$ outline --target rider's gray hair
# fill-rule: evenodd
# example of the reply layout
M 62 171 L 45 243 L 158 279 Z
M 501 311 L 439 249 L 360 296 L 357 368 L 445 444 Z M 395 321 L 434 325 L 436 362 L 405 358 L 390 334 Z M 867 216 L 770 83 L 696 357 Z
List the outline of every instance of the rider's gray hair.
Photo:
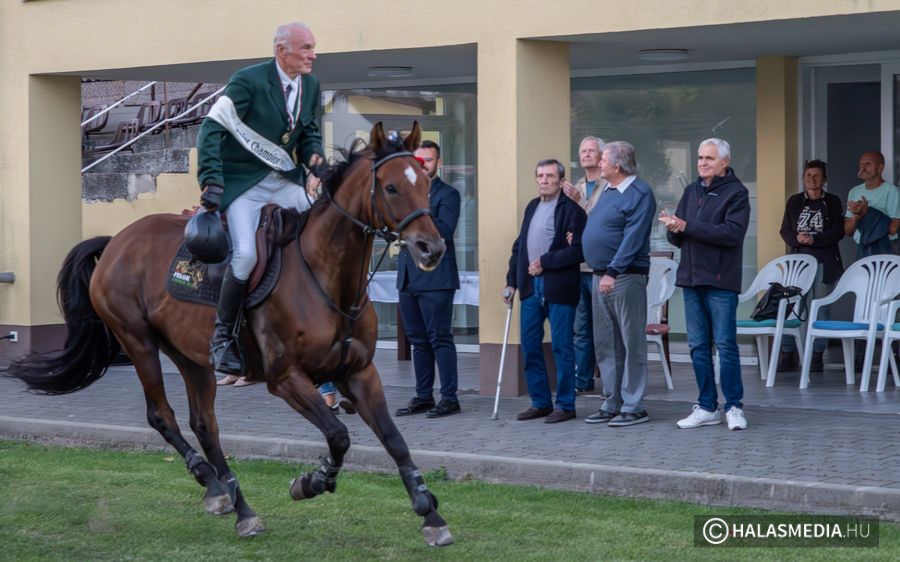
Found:
M 608 159 L 609 163 L 619 168 L 620 172 L 628 176 L 636 174 L 635 148 L 630 143 L 623 141 L 615 141 L 606 144 L 603 149 L 603 152 L 608 154 Z
M 278 45 L 283 45 L 289 53 L 291 50 L 290 38 L 293 32 L 299 29 L 303 29 L 307 31 L 311 31 L 307 24 L 299 22 L 294 22 L 282 25 L 277 28 L 273 42 L 273 50 L 277 50 Z
M 710 138 L 701 142 L 698 148 L 698 150 L 706 145 L 712 145 L 716 147 L 718 151 L 718 158 L 723 159 L 730 159 L 730 144 L 725 140 L 718 138 Z

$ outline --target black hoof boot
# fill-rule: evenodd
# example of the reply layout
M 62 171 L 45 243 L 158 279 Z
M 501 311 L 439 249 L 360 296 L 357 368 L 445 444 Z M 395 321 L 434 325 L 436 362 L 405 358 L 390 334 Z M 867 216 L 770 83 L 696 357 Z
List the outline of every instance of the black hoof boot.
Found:
M 298 501 L 311 498 L 326 492 L 334 493 L 336 489 L 336 478 L 339 471 L 340 467 L 335 466 L 330 457 L 320 457 L 320 467 L 313 472 L 305 474 L 299 477 L 294 479 L 291 483 L 289 492 L 292 499 Z

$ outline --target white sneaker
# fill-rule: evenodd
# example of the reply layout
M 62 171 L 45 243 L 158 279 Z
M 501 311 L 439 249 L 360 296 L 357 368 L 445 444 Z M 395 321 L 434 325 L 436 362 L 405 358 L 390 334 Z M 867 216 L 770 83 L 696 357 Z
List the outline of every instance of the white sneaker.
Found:
M 741 408 L 733 407 L 726 411 L 727 426 L 729 430 L 742 430 L 747 428 L 747 421 Z
M 722 421 L 720 411 L 710 412 L 699 407 L 699 405 L 694 404 L 692 413 L 687 417 L 678 421 L 676 425 L 680 428 L 685 429 L 695 428 L 703 426 L 720 424 Z

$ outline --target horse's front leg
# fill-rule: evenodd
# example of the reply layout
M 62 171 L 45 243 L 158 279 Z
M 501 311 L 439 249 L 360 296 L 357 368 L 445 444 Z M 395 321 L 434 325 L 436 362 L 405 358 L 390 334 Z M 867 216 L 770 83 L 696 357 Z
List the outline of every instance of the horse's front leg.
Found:
M 454 540 L 445 521 L 437 512 L 438 500 L 428 489 L 420 472 L 412 460 L 406 443 L 393 421 L 387 407 L 380 379 L 371 362 L 366 368 L 348 377 L 348 383 L 359 414 L 370 427 L 398 466 L 402 480 L 411 499 L 412 507 L 416 514 L 424 517 L 422 532 L 427 543 L 432 546 L 443 546 L 452 544 Z
M 330 453 L 329 457 L 320 457 L 320 466 L 311 473 L 302 474 L 291 483 L 290 494 L 293 499 L 300 500 L 312 498 L 327 491 L 333 493 L 336 488 L 336 479 L 342 465 L 344 457 L 351 444 L 346 426 L 340 422 L 328 406 L 308 376 L 295 367 L 290 367 L 288 375 L 269 387 L 271 393 L 282 398 L 292 407 L 318 428 L 326 438 Z

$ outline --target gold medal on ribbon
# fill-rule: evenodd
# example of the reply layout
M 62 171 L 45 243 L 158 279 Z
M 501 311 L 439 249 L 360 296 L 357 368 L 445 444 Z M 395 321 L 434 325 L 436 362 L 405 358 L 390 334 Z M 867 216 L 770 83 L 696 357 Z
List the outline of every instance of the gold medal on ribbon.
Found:
M 291 131 L 288 131 L 283 134 L 281 138 L 282 144 L 287 145 L 290 137 Z

